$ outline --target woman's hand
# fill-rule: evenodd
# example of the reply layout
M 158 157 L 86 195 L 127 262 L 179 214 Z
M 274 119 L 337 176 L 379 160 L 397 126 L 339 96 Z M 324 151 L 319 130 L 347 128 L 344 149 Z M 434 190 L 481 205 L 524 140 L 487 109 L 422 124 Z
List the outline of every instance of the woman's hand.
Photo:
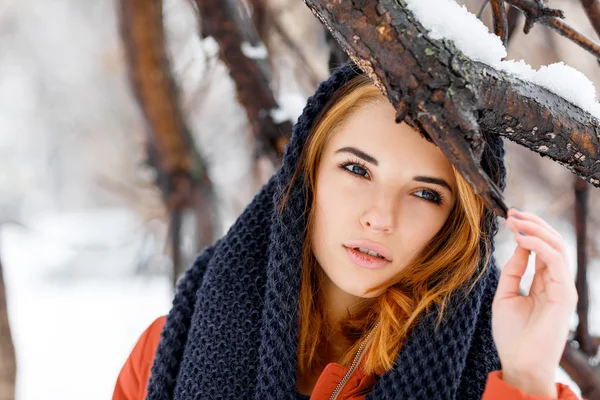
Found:
M 508 213 L 507 225 L 513 232 L 518 245 L 513 255 L 503 268 L 495 297 L 492 306 L 492 326 L 493 336 L 501 361 L 504 381 L 530 394 L 556 398 L 555 372 L 560 360 L 568 338 L 570 320 L 578 300 L 577 292 L 568 266 L 564 242 L 560 234 L 539 217 L 531 213 L 510 209 Z M 535 273 L 528 297 L 519 295 L 519 284 L 526 269 L 530 251 L 535 252 Z

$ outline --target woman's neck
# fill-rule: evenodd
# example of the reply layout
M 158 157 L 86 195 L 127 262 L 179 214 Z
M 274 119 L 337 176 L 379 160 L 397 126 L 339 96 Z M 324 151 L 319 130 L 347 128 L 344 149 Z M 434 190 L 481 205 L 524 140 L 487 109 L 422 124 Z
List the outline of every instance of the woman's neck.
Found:
M 355 296 L 345 292 L 338 287 L 323 273 L 324 276 L 321 280 L 321 290 L 324 312 L 330 327 L 335 327 L 343 320 L 370 306 L 375 302 L 375 298 L 363 298 Z

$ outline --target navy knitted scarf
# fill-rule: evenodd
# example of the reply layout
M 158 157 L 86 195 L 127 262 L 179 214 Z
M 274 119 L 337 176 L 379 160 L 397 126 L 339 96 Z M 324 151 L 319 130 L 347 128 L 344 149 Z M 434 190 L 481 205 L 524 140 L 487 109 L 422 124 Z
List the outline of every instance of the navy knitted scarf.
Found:
M 296 399 L 297 346 L 299 329 L 298 308 L 303 238 L 306 222 L 304 180 L 296 179 L 283 212 L 279 214 L 277 207 L 299 162 L 302 149 L 316 116 L 337 89 L 359 73 L 355 66 L 347 65 L 335 70 L 330 78 L 322 83 L 308 102 L 294 129 L 280 168 L 261 189 L 223 238 L 201 253 L 179 282 L 175 298 L 161 335 L 148 388 L 148 400 L 233 399 Z M 457 300 L 438 331 L 434 330 L 435 314 L 422 317 L 411 331 L 397 357 L 394 367 L 382 376 L 366 399 L 442 399 L 479 400 L 484 390 L 488 372 L 501 368 L 491 332 L 491 305 L 498 280 L 498 273 L 492 258 L 483 277 L 479 280 L 466 300 Z M 505 178 L 503 142 L 500 137 L 489 137 L 482 161 L 483 168 L 502 190 Z M 497 217 L 487 210 L 484 226 L 488 243 L 493 252 L 493 239 L 497 231 Z

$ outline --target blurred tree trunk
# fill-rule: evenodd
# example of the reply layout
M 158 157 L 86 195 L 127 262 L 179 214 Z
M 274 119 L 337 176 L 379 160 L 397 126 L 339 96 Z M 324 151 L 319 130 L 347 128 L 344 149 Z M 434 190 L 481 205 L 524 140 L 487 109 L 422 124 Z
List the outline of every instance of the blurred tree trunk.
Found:
M 16 360 L 15 351 L 12 339 L 8 315 L 8 311 L 6 297 L 6 290 L 3 275 L 3 269 L 1 259 L 0 260 L 0 400 L 15 400 L 16 372 Z
M 118 8 L 122 40 L 125 46 L 130 82 L 146 121 L 147 129 L 147 163 L 157 171 L 156 183 L 161 191 L 169 217 L 169 235 L 173 266 L 172 277 L 174 287 L 183 270 L 181 251 L 181 227 L 183 215 L 186 211 L 196 212 L 197 225 L 203 227 L 197 234 L 197 252 L 213 242 L 216 229 L 212 184 L 207 174 L 205 163 L 200 154 L 182 114 L 178 94 L 178 88 L 172 76 L 170 64 L 166 54 L 163 24 L 162 1 L 128 0 L 121 0 Z

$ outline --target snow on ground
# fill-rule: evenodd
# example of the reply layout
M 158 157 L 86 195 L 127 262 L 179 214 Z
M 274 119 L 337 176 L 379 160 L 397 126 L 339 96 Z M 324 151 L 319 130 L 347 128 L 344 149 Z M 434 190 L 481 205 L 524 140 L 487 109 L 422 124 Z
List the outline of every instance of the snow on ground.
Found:
M 522 60 L 515 61 L 511 60 L 502 61 L 507 55 L 507 51 L 499 38 L 494 34 L 489 32 L 488 28 L 475 15 L 468 11 L 464 5 L 460 5 L 453 0 L 404 0 L 408 8 L 428 31 L 431 38 L 436 40 L 443 39 L 448 39 L 453 41 L 458 49 L 470 58 L 515 75 L 520 78 L 543 87 L 551 91 L 600 119 L 600 105 L 596 100 L 596 91 L 593 83 L 581 72 L 561 62 L 542 67 L 537 71 Z
M 38 223 L 30 221 L 27 228 L 7 224 L 0 232 L 0 246 L 8 295 L 10 321 L 18 359 L 17 400 L 55 400 L 103 400 L 111 398 L 115 382 L 120 369 L 140 334 L 155 318 L 168 312 L 172 295 L 168 276 L 135 276 L 133 272 L 140 242 L 134 239 L 124 243 L 118 240 L 134 234 L 135 219 L 121 210 L 102 210 L 95 212 L 39 216 Z M 74 244 L 92 249 L 92 254 L 82 258 L 82 247 L 73 250 Z

